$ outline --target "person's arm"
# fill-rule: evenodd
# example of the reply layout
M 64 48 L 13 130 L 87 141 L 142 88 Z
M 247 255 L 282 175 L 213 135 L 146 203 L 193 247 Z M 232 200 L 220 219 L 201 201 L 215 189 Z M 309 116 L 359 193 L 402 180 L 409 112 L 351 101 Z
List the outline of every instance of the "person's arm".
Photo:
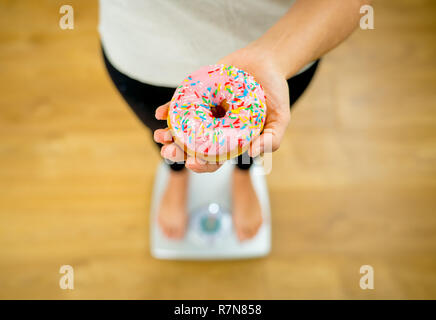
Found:
M 360 7 L 370 1 L 367 0 L 297 0 L 285 15 L 261 37 L 247 46 L 225 57 L 218 62 L 235 66 L 252 74 L 263 87 L 267 97 L 267 117 L 263 133 L 252 143 L 249 152 L 250 156 L 256 156 L 264 152 L 276 151 L 279 147 L 287 126 L 290 120 L 288 84 L 286 80 L 295 74 L 308 63 L 317 59 L 335 47 L 347 38 L 357 26 L 360 19 Z M 162 149 L 162 155 L 174 161 L 180 160 L 185 156 L 174 144 L 169 141 L 167 129 L 157 130 L 155 137 L 155 141 L 166 144 Z M 198 172 L 209 172 L 218 169 L 219 165 L 188 158 L 186 164 L 188 168 Z M 168 108 L 168 104 L 158 108 L 156 113 L 157 119 L 166 119 Z
M 281 74 L 287 79 L 291 77 L 303 67 L 310 62 L 319 58 L 345 40 L 354 30 L 358 25 L 360 18 L 360 7 L 371 1 L 355 0 L 297 0 L 287 13 L 259 39 L 248 46 L 253 50 L 257 50 L 262 51 L 267 58 L 272 60 Z

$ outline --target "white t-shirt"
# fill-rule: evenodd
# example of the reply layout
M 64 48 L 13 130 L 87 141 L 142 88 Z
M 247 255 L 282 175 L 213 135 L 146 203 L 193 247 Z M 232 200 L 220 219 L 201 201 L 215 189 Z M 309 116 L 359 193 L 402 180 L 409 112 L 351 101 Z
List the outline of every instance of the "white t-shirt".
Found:
M 293 0 L 147 0 L 100 0 L 100 15 L 99 30 L 102 43 L 109 60 L 116 68 L 130 77 L 145 83 L 170 87 L 177 87 L 185 76 L 204 65 L 213 64 L 221 58 L 258 38 L 287 12 L 293 2 Z

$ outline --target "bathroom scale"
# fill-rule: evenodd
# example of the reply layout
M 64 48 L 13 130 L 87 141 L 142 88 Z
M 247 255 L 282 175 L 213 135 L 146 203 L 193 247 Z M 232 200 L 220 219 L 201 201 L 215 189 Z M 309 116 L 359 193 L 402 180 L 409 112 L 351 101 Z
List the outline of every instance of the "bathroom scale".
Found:
M 235 165 L 228 161 L 214 173 L 195 173 L 190 170 L 187 208 L 189 216 L 189 221 L 184 239 L 177 240 L 169 239 L 163 234 L 157 221 L 157 212 L 161 198 L 166 186 L 170 168 L 165 163 L 161 163 L 156 173 L 152 197 L 150 230 L 151 240 L 151 253 L 153 257 L 160 259 L 197 260 L 239 259 L 261 257 L 269 254 L 271 243 L 271 234 L 270 211 L 268 192 L 262 165 L 253 164 L 250 169 L 250 176 L 261 205 L 263 217 L 263 223 L 256 235 L 251 239 L 240 242 L 234 232 L 231 213 L 232 203 L 232 187 L 231 178 Z

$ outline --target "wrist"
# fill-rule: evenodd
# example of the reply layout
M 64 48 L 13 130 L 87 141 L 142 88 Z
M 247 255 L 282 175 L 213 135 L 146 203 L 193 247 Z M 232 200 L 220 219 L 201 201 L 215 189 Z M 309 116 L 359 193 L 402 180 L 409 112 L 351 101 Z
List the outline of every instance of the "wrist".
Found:
M 281 46 L 276 43 L 275 44 L 269 39 L 265 39 L 262 37 L 245 47 L 249 50 L 255 53 L 258 58 L 260 63 L 266 65 L 276 73 L 285 79 L 289 79 L 298 72 L 301 68 L 298 64 L 298 59 L 287 53 Z

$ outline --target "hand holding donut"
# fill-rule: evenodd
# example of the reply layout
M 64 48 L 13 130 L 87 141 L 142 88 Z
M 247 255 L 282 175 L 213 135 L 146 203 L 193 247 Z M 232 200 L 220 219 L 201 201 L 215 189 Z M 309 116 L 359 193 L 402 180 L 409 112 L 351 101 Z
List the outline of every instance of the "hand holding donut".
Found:
M 274 151 L 278 149 L 290 119 L 288 86 L 286 80 L 294 75 L 306 65 L 322 56 L 347 38 L 359 24 L 360 17 L 359 8 L 363 5 L 372 2 L 368 0 L 351 1 L 347 0 L 323 0 L 309 1 L 297 0 L 290 8 L 286 14 L 263 35 L 246 47 L 235 52 L 222 59 L 219 63 L 234 66 L 251 74 L 262 86 L 266 96 L 267 113 L 263 133 L 252 141 L 248 151 L 250 156 L 254 157 L 261 153 Z M 172 142 L 172 138 L 168 134 L 168 129 L 156 131 L 155 140 L 165 144 L 162 150 L 162 154 L 165 158 L 182 160 L 187 157 L 185 166 L 197 172 L 214 171 L 219 168 L 219 164 L 212 164 L 200 159 L 196 160 L 187 155 Z M 166 119 L 169 103 L 157 109 L 156 115 L 158 119 Z
M 156 118 L 162 120 L 169 119 L 169 128 L 157 130 L 154 136 L 156 141 L 164 144 L 160 152 L 163 157 L 172 161 L 181 161 L 186 160 L 186 167 L 196 172 L 213 172 L 221 166 L 223 150 L 208 150 L 211 145 L 206 145 L 206 154 L 194 152 L 189 146 L 195 133 L 208 136 L 208 128 L 212 125 L 217 126 L 222 136 L 230 135 L 231 141 L 237 141 L 236 145 L 227 141 L 220 141 L 218 136 L 210 138 L 216 142 L 213 146 L 222 149 L 228 145 L 227 156 L 234 156 L 248 150 L 250 156 L 254 157 L 264 152 L 271 152 L 277 150 L 290 119 L 288 89 L 285 77 L 277 70 L 272 61 L 258 51 L 246 48 L 237 51 L 219 61 L 220 68 L 206 70 L 209 76 L 214 76 L 211 85 L 206 76 L 204 90 L 206 86 L 211 94 L 202 96 L 202 92 L 197 90 L 195 86 L 203 84 L 188 77 L 186 85 L 181 84 L 172 100 L 170 117 L 168 117 L 170 102 L 156 109 Z M 208 104 L 212 106 L 211 110 L 217 112 L 218 108 L 213 108 L 213 103 L 220 100 L 215 96 L 220 94 L 217 89 L 222 90 L 221 101 L 227 104 L 224 96 L 227 95 L 227 99 L 231 106 L 230 116 L 217 121 L 207 116 L 212 112 L 198 114 L 202 128 L 198 128 L 190 138 L 190 125 L 186 126 L 186 119 L 182 116 L 188 113 L 190 99 L 198 100 L 196 108 L 199 104 L 208 111 Z M 228 83 L 226 78 L 220 80 L 213 72 L 231 76 Z M 179 100 L 184 93 L 189 98 L 187 103 L 182 104 Z M 267 106 L 267 115 L 264 114 L 265 102 Z M 213 85 L 214 80 L 222 83 L 222 88 L 220 83 Z M 236 91 L 240 87 L 239 93 L 234 94 L 232 90 Z M 201 70 L 195 73 L 201 77 Z M 229 95 L 224 89 L 233 94 Z M 244 101 L 237 99 L 241 97 Z

